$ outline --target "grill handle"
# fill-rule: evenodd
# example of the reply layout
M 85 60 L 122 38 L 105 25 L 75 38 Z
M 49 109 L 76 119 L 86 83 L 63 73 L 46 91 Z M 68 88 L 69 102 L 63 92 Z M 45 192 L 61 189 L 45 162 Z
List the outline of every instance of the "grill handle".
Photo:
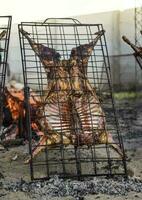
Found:
M 74 18 L 49 18 L 45 19 L 46 20 L 42 23 L 44 24 L 45 23 L 49 23 L 50 20 L 56 20 L 65 21 L 60 24 L 65 24 L 67 20 L 68 21 L 71 21 L 69 23 L 77 24 L 81 24 L 81 22 Z M 52 22 L 51 21 L 51 23 L 52 23 Z

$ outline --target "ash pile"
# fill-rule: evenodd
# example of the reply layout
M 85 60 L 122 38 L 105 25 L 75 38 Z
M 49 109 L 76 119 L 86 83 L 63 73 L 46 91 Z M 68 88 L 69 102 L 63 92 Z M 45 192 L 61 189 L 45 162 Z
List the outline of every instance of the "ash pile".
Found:
M 69 196 L 73 197 L 73 199 L 79 200 L 84 199 L 84 197 L 90 194 L 97 195 L 102 194 L 118 196 L 127 197 L 128 193 L 131 192 L 135 192 L 138 196 L 142 191 L 142 180 L 135 178 L 130 178 L 126 180 L 123 178 L 112 179 L 98 178 L 94 178 L 89 180 L 83 181 L 71 180 L 69 179 L 65 180 L 61 179 L 57 176 L 53 176 L 50 180 L 47 181 L 33 182 L 30 183 L 23 180 L 20 180 L 16 182 L 2 182 L 1 180 L 1 189 L 3 189 L 6 191 L 16 192 L 21 191 L 27 193 L 27 195 L 31 197 L 31 198 L 44 200 L 45 199 L 50 199 L 53 197 L 65 197 Z

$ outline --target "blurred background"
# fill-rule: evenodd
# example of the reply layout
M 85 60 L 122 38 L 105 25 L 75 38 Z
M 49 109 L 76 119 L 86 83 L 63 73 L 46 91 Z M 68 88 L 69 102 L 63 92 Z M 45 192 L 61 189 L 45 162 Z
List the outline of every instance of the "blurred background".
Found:
M 122 35 L 126 35 L 133 43 L 141 44 L 142 38 L 140 36 L 140 32 L 142 25 L 141 19 L 142 19 L 142 0 L 115 0 L 117 1 L 109 0 L 77 0 L 59 0 L 61 1 L 53 0 L 52 1 L 46 0 L 36 1 L 32 0 L 28 1 L 28 0 L 23 1 L 15 0 L 10 1 L 6 0 L 1 3 L 0 11 L 1 15 L 12 15 L 13 19 L 8 61 L 10 69 L 11 74 L 11 78 L 15 79 L 21 82 L 22 78 L 21 72 L 22 72 L 21 62 L 17 24 L 24 21 L 44 21 L 48 17 L 73 17 L 77 19 L 82 23 L 102 23 L 106 32 L 107 42 L 110 59 L 111 63 L 112 71 L 113 84 L 116 91 L 125 90 L 135 90 L 136 87 L 140 89 L 142 82 L 142 72 L 139 67 L 136 67 L 135 59 L 132 54 L 133 50 L 121 40 Z

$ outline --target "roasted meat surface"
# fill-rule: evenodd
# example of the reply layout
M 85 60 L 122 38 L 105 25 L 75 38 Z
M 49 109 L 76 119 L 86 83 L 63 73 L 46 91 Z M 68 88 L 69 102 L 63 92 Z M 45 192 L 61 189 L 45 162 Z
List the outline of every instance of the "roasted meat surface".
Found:
M 122 152 L 118 145 L 116 145 L 110 133 L 106 129 L 105 113 L 102 109 L 100 101 L 96 94 L 95 90 L 90 83 L 87 77 L 87 68 L 89 59 L 98 41 L 104 33 L 104 31 L 102 31 L 95 33 L 95 38 L 90 43 L 81 45 L 76 47 L 71 50 L 70 58 L 67 60 L 62 60 L 60 55 L 55 49 L 47 47 L 42 44 L 37 43 L 31 38 L 30 34 L 22 29 L 20 31 L 23 36 L 27 39 L 32 49 L 38 57 L 42 64 L 45 70 L 47 77 L 48 82 L 46 92 L 39 103 L 41 105 L 38 107 L 37 114 L 42 132 L 44 133 L 40 138 L 39 144 L 37 146 L 33 151 L 33 157 L 39 153 L 47 145 L 51 145 L 62 144 L 66 145 L 70 144 L 79 146 L 82 145 L 103 144 L 110 144 L 122 157 Z

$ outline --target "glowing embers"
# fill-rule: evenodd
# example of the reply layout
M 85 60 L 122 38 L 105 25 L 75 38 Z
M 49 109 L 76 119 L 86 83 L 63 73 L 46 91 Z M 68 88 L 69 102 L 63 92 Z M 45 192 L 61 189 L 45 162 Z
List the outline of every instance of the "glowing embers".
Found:
M 22 84 L 17 83 L 14 81 L 10 83 L 9 83 L 7 87 L 5 87 L 4 91 L 4 95 L 3 114 L 3 120 L 1 133 L 0 137 L 3 144 L 5 144 L 9 146 L 11 146 L 12 142 L 12 140 L 15 140 L 14 144 L 16 144 L 16 140 L 19 139 L 21 139 L 21 143 L 27 140 L 28 136 L 27 135 L 27 131 L 25 127 L 26 121 L 25 112 L 24 93 L 24 89 Z M 32 114 L 33 112 L 33 116 L 32 118 L 33 120 L 31 124 L 32 131 L 34 132 L 33 137 L 34 138 L 38 137 L 38 125 L 34 122 L 34 118 L 35 120 L 36 116 L 34 116 L 37 105 L 38 107 L 36 100 L 37 98 L 35 97 L 34 99 L 34 93 L 32 93 L 33 95 L 30 99 L 30 107 Z M 8 143 L 9 140 L 9 145 Z

